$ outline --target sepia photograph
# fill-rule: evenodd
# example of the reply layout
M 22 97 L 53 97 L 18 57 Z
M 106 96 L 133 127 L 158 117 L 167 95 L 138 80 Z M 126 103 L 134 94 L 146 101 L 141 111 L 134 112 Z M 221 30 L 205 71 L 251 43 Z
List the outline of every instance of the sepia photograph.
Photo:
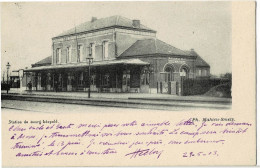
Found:
M 207 1 L 81 1 L 51 2 L 1 2 L 1 85 L 2 167 L 37 167 L 128 166 L 256 166 L 256 119 L 255 8 L 255 2 Z
M 135 6 L 135 2 L 131 3 L 120 2 L 116 3 L 103 2 L 97 3 L 93 2 L 85 3 L 74 2 L 62 3 L 34 3 L 30 2 L 22 3 L 3 3 L 3 32 L 9 32 L 1 34 L 3 38 L 2 53 L 2 107 L 8 108 L 8 99 L 17 100 L 24 100 L 45 102 L 51 106 L 54 101 L 58 103 L 84 104 L 168 110 L 204 109 L 230 109 L 232 104 L 232 82 L 231 49 L 232 45 L 231 22 L 231 2 L 203 2 L 199 3 L 183 2 L 174 2 L 169 5 L 163 2 L 156 6 L 164 9 L 164 11 L 154 9 L 153 2 L 140 4 L 141 13 L 130 12 Z M 37 103 L 30 104 L 37 109 Z M 16 108 L 24 108 L 19 103 Z M 203 10 L 194 10 L 198 8 Z

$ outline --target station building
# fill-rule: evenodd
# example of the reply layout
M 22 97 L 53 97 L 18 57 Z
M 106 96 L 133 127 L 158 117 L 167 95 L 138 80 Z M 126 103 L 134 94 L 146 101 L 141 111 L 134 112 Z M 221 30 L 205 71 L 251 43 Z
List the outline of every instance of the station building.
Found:
M 149 28 L 141 24 L 140 20 L 131 20 L 121 16 L 113 16 L 105 18 L 99 19 L 94 17 L 89 21 L 79 25 L 57 36 L 52 38 L 52 55 L 31 65 L 31 68 L 24 69 L 23 85 L 25 86 L 31 80 L 34 90 L 55 91 L 87 91 L 89 87 L 92 92 L 117 92 L 160 93 L 179 94 L 181 87 L 181 80 L 188 78 L 206 78 L 210 76 L 210 66 L 192 49 L 188 51 L 181 50 L 156 38 L 156 31 Z

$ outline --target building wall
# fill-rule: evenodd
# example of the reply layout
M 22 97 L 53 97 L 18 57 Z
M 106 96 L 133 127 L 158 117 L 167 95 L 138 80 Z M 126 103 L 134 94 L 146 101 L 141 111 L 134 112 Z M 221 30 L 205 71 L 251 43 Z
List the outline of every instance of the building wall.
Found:
M 210 77 L 210 67 L 196 67 L 196 76 L 197 78 L 202 77 Z
M 138 40 L 145 39 L 149 39 L 154 38 L 156 37 L 156 33 L 144 32 L 130 30 L 120 29 L 115 29 L 116 34 L 117 52 L 118 56 L 119 56 L 132 45 Z
M 66 64 L 67 52 L 67 48 L 71 46 L 71 63 L 77 63 L 77 45 L 82 45 L 83 49 L 83 60 L 80 60 L 80 62 L 85 62 L 88 55 L 89 57 L 90 48 L 90 44 L 93 43 L 95 44 L 95 54 L 94 61 L 110 60 L 114 59 L 121 54 L 133 44 L 138 40 L 142 39 L 146 39 L 155 38 L 156 34 L 154 33 L 137 31 L 124 29 L 115 28 L 111 29 L 90 33 L 74 36 L 76 35 L 72 35 L 68 37 L 61 37 L 57 39 L 53 39 L 53 55 L 52 64 L 54 65 L 56 64 L 57 48 L 61 49 L 61 60 L 60 64 Z M 104 40 L 108 42 L 108 58 L 104 58 L 103 51 L 103 44 Z
M 195 70 L 194 63 L 194 59 L 190 58 L 185 59 L 183 58 L 170 57 L 160 56 L 146 56 L 144 57 L 140 57 L 141 60 L 147 62 L 149 62 L 152 67 L 153 65 L 153 72 L 151 75 L 151 82 L 150 87 L 155 88 L 157 87 L 157 82 L 161 81 L 165 81 L 165 74 L 163 73 L 164 71 L 165 66 L 168 65 L 176 63 L 174 66 L 174 81 L 180 81 L 180 76 L 179 72 L 180 72 L 181 65 L 187 65 L 189 68 L 189 78 L 194 78 L 195 76 L 194 72 Z
M 108 42 L 108 56 L 107 60 L 115 59 L 115 45 L 113 29 L 94 33 L 90 33 L 82 35 L 78 35 L 76 40 L 76 36 L 72 36 L 65 38 L 54 39 L 53 42 L 53 60 L 52 58 L 53 63 L 51 64 L 55 65 L 56 63 L 57 49 L 60 48 L 61 50 L 61 64 L 66 64 L 66 60 L 67 54 L 67 47 L 71 47 L 71 62 L 67 62 L 68 63 L 76 63 L 77 61 L 77 45 L 82 45 L 82 52 L 83 56 L 81 61 L 80 59 L 80 62 L 86 62 L 86 57 L 89 56 L 90 49 L 90 45 L 92 42 L 95 46 L 94 62 L 95 61 L 100 61 L 104 60 L 103 55 L 103 42 L 106 41 Z

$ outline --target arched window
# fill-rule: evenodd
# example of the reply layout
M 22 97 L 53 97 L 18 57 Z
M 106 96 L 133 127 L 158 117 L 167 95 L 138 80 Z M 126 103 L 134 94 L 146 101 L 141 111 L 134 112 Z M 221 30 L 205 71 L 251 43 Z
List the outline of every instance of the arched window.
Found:
M 167 72 L 164 74 L 166 74 L 165 78 L 165 82 L 174 81 L 174 67 L 172 65 L 168 65 L 164 68 L 164 72 Z
M 181 65 L 180 73 L 181 71 L 181 76 L 182 76 L 186 79 L 190 78 L 189 77 L 189 67 L 185 65 L 183 65 L 182 67 Z

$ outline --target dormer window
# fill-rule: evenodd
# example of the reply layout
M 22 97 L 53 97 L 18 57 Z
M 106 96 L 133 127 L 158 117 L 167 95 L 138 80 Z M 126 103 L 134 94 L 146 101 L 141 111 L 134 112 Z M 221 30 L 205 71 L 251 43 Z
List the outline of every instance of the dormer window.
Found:
M 108 41 L 104 41 L 103 44 L 103 59 L 108 59 Z

